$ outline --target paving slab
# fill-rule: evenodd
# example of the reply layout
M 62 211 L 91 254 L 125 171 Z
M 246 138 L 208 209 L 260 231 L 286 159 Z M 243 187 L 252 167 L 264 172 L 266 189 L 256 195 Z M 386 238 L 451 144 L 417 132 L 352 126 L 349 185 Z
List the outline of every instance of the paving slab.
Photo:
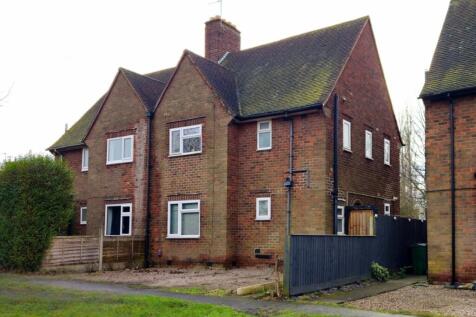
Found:
M 427 280 L 426 276 L 408 276 L 401 279 L 389 280 L 383 283 L 374 283 L 370 285 L 358 288 L 355 288 L 351 290 L 323 296 L 324 297 L 319 298 L 319 301 L 324 302 L 335 303 L 339 304 L 347 302 L 361 299 L 378 295 L 384 293 L 392 291 L 411 285 L 418 283 L 425 282 Z
M 85 291 L 106 292 L 127 295 L 153 295 L 163 297 L 172 298 L 210 304 L 228 306 L 234 309 L 251 314 L 256 314 L 264 312 L 270 313 L 282 311 L 290 311 L 348 317 L 402 317 L 407 315 L 388 314 L 362 310 L 311 304 L 301 304 L 282 301 L 263 301 L 247 298 L 235 296 L 228 296 L 222 297 L 195 295 L 176 293 L 153 289 L 143 289 L 131 288 L 126 285 L 107 283 L 100 283 L 57 279 L 36 277 L 29 280 L 33 283 Z

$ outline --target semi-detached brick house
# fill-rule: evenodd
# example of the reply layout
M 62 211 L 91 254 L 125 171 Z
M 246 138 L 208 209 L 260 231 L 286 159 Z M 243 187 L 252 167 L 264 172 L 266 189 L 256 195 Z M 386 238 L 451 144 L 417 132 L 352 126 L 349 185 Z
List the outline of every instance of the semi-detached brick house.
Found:
M 369 17 L 358 19 L 249 49 L 240 50 L 240 32 L 231 24 L 216 17 L 206 23 L 205 59 L 189 51 L 184 52 L 176 67 L 145 75 L 140 75 L 124 69 L 119 70 L 109 91 L 49 149 L 68 161 L 75 172 L 75 197 L 78 211 L 73 230 L 80 234 L 96 234 L 101 226 L 107 235 L 145 235 L 150 231 L 150 259 L 155 262 L 182 262 L 195 261 L 244 264 L 267 263 L 283 255 L 288 196 L 285 180 L 292 180 L 290 191 L 291 233 L 332 234 L 334 226 L 333 197 L 334 191 L 334 156 L 338 161 L 338 206 L 335 224 L 337 233 L 345 233 L 345 206 L 368 205 L 383 213 L 399 214 L 399 152 L 401 141 L 379 58 Z M 334 129 L 333 100 L 336 93 L 339 97 L 337 129 Z M 338 136 L 334 155 L 333 131 L 338 131 Z
M 421 95 L 426 107 L 426 181 L 428 205 L 427 219 L 428 223 L 428 252 L 429 278 L 434 281 L 445 282 L 470 282 L 476 280 L 476 0 L 452 0 L 450 5 Z

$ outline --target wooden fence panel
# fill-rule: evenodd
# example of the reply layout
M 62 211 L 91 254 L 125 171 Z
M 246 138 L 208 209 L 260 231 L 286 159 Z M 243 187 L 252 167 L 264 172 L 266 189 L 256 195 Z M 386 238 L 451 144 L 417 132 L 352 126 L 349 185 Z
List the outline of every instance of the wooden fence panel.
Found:
M 292 235 L 290 250 L 290 296 L 342 285 L 370 277 L 370 264 L 374 261 L 392 269 L 397 269 L 401 267 L 411 265 L 411 246 L 416 243 L 426 242 L 426 222 L 414 219 L 410 221 L 406 218 L 380 215 L 376 220 L 376 236 L 307 235 Z

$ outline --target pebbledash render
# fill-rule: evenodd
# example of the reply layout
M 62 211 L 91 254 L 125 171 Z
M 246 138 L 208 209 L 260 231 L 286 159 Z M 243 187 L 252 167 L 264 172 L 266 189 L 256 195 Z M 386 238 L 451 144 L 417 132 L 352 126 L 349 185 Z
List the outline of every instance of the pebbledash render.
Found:
M 402 144 L 382 70 L 369 18 L 365 17 L 245 50 L 240 50 L 240 33 L 235 26 L 217 16 L 206 23 L 205 58 L 185 50 L 176 67 L 143 75 L 120 68 L 107 93 L 48 150 L 64 158 L 75 172 L 75 195 L 77 215 L 72 228 L 72 234 L 97 234 L 102 227 L 105 235 L 148 236 L 150 260 L 154 263 L 202 262 L 247 265 L 272 262 L 283 256 L 287 215 L 287 189 L 283 183 L 291 178 L 291 234 L 334 234 L 333 192 L 334 131 L 338 131 L 338 193 L 337 234 L 345 234 L 345 206 L 367 206 L 381 213 L 399 214 L 399 151 Z M 338 129 L 334 130 L 333 101 L 335 94 L 339 96 Z
M 440 282 L 471 282 L 476 280 L 476 0 L 452 0 L 440 36 L 421 94 L 426 110 L 426 185 L 428 205 L 427 209 L 428 231 L 428 276 L 431 281 Z

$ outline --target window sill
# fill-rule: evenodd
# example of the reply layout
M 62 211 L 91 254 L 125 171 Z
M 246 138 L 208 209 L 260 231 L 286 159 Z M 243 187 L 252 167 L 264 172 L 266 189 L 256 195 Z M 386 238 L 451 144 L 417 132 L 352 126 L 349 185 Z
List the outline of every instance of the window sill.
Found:
M 202 151 L 198 152 L 194 152 L 182 154 L 169 154 L 168 158 L 179 157 L 186 156 L 195 155 L 202 154 Z
M 257 148 L 258 153 L 259 152 L 264 151 L 268 151 L 272 150 L 272 147 L 268 148 Z
M 370 161 L 374 161 L 375 160 L 371 157 L 365 157 L 366 159 Z
M 128 234 L 112 235 L 108 235 L 106 234 L 103 236 L 108 237 L 130 237 L 131 235 L 132 234 Z
M 130 160 L 126 161 L 122 161 L 106 162 L 107 167 L 108 166 L 111 165 L 117 165 L 122 164 L 133 163 L 133 160 Z
M 392 165 L 388 163 L 384 163 L 385 166 L 391 167 Z
M 80 225 L 87 225 L 87 222 L 80 222 Z
M 199 239 L 200 237 L 200 235 L 195 235 L 191 236 L 193 235 L 185 236 L 174 236 L 169 235 L 165 238 L 170 239 Z
M 352 150 L 350 149 L 343 148 L 343 151 L 348 153 L 352 154 Z
M 254 220 L 259 221 L 271 221 L 271 218 L 257 218 Z

